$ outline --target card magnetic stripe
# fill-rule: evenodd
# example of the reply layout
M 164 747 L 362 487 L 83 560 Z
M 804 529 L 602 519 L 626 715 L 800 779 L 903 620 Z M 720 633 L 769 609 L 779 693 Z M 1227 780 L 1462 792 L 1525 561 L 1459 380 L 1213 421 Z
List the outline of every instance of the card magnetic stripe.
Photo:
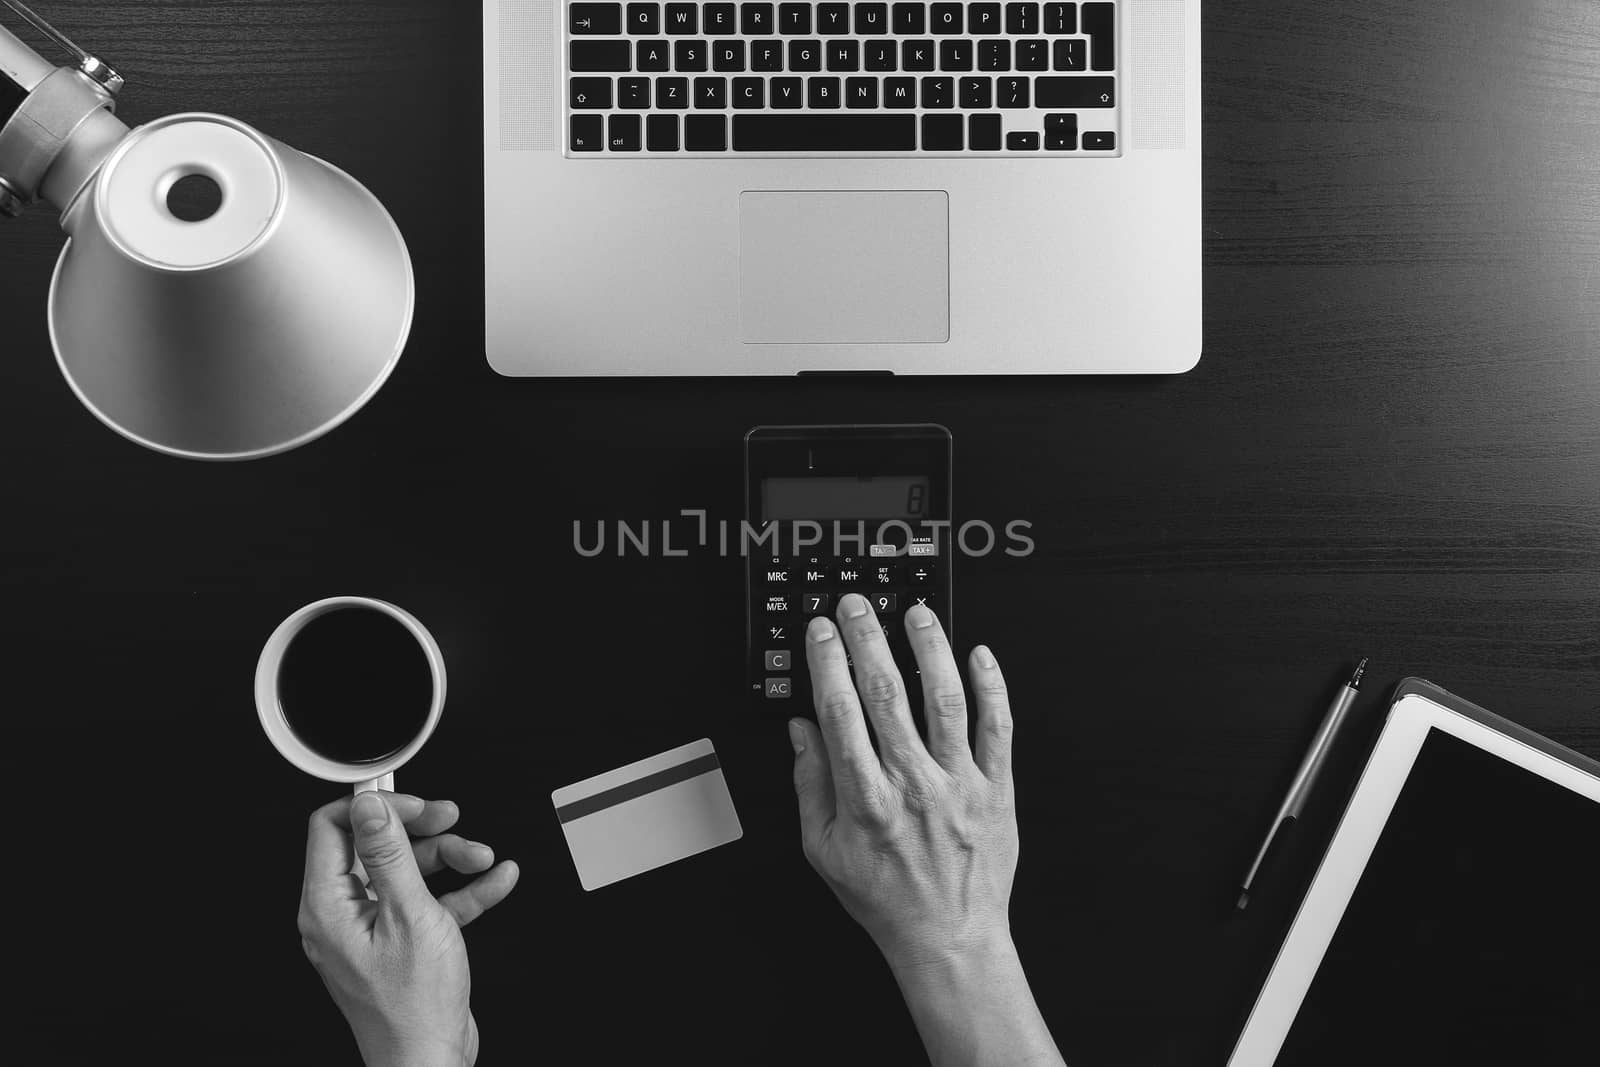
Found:
M 556 809 L 559 821 L 564 824 L 718 769 L 720 765 L 717 755 L 713 752 L 576 801 Z

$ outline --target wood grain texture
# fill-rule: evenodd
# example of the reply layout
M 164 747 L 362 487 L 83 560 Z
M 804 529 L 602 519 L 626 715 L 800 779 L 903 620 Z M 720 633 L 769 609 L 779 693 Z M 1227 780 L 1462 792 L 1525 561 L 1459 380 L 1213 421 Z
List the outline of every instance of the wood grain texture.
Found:
M 462 802 L 465 831 L 523 863 L 513 900 L 468 934 L 487 1062 L 641 1062 L 688 1051 L 710 1063 L 917 1062 L 922 1054 L 887 973 L 800 857 L 782 726 L 744 716 L 739 562 L 575 558 L 573 521 L 667 519 L 688 507 L 738 517 L 743 432 L 762 422 L 939 420 L 956 434 L 956 507 L 963 518 L 1032 520 L 1037 556 L 964 561 L 955 576 L 961 640 L 996 647 L 1015 688 L 1023 855 L 1013 923 L 1040 1000 L 1072 1064 L 1175 1065 L 1221 1062 L 1383 712 L 1378 693 L 1408 673 L 1427 677 L 1589 754 L 1600 756 L 1600 7 L 1585 0 L 1210 4 L 1205 14 L 1207 348 L 1197 371 L 1173 380 L 544 382 L 499 380 L 483 361 L 477 6 L 421 0 L 60 1 L 40 7 L 129 77 L 122 112 L 134 122 L 185 109 L 221 110 L 351 170 L 383 197 L 408 235 L 421 297 L 409 353 L 372 408 L 312 449 L 244 468 L 179 464 L 126 446 L 79 408 L 54 367 L 42 313 L 60 233 L 40 214 L 0 228 L 0 455 L 7 456 L 1 566 L 17 915 L 10 946 L 28 986 L 12 1018 L 29 1062 L 108 1062 L 142 1049 L 172 1063 L 355 1063 L 355 1049 L 292 933 L 305 815 L 335 790 L 296 776 L 260 737 L 249 692 L 256 651 L 279 618 L 317 596 L 356 591 L 401 602 L 434 629 L 450 666 L 450 706 L 433 744 L 400 775 L 401 788 Z M 548 804 L 549 789 L 703 735 L 714 738 L 747 832 L 741 843 L 594 895 L 580 892 Z M 1370 654 L 1372 684 L 1305 824 L 1245 917 L 1228 915 L 1234 885 L 1343 668 Z

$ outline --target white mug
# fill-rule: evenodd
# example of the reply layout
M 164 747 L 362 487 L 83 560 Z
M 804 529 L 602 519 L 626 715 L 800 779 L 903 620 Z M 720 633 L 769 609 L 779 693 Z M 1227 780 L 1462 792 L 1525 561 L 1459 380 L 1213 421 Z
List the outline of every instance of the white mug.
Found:
M 322 780 L 354 784 L 354 791 L 394 790 L 394 773 L 420 750 L 434 731 L 443 713 L 446 690 L 446 676 L 443 658 L 435 639 L 416 617 L 391 603 L 364 597 L 345 596 L 325 599 L 308 605 L 293 613 L 275 629 L 262 650 L 255 675 L 255 699 L 260 722 L 269 740 L 292 765 Z M 284 714 L 278 690 L 279 667 L 292 641 L 310 621 L 331 611 L 362 607 L 384 613 L 404 625 L 418 643 L 428 660 L 433 686 L 433 696 L 426 722 L 416 736 L 399 751 L 376 763 L 347 763 L 329 759 L 306 745 L 292 730 Z

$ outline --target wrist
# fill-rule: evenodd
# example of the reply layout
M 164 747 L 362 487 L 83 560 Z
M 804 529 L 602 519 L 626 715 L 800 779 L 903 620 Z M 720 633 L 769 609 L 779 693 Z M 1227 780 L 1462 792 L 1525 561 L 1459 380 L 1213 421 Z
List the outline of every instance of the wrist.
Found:
M 470 1067 L 471 1062 L 464 1049 L 451 1042 L 421 1040 L 414 1037 L 397 1035 L 378 1042 L 360 1042 L 363 1060 L 368 1067 Z
M 1020 960 L 1008 927 L 1002 926 L 968 938 L 912 941 L 880 946 L 887 962 L 904 991 L 909 993 L 916 989 L 953 989 L 988 981 L 1020 971 Z

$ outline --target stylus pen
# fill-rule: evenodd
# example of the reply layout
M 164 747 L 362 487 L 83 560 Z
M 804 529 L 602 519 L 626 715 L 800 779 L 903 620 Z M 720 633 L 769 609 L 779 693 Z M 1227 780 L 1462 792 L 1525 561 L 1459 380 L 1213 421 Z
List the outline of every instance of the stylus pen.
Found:
M 1251 887 L 1273 843 L 1292 821 L 1297 820 L 1326 760 L 1334 738 L 1358 695 L 1359 685 L 1368 659 L 1363 657 L 1349 681 L 1339 691 L 1325 715 L 1310 747 L 1303 758 L 1270 829 L 1242 883 L 1237 908 L 1242 911 L 1249 903 Z

